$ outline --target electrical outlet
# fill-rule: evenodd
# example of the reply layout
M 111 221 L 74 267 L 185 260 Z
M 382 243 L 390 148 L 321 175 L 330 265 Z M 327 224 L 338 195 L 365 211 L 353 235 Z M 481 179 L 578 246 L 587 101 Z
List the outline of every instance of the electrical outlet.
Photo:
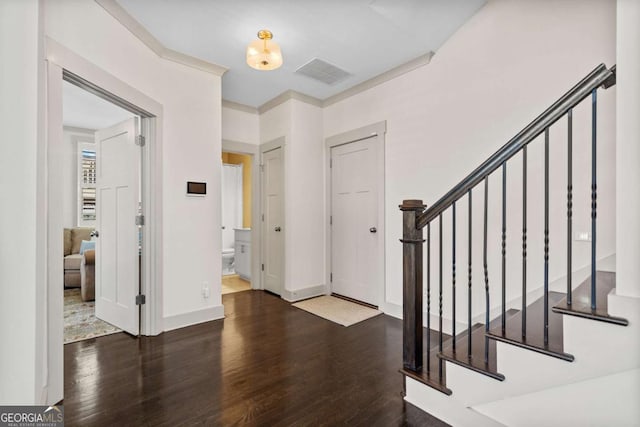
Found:
M 202 285 L 202 295 L 205 299 L 209 298 L 210 294 L 209 282 L 205 281 L 204 281 Z
M 586 232 L 583 231 L 579 232 L 575 232 L 574 236 L 574 240 L 577 241 L 581 241 L 590 242 L 591 240 L 591 232 Z

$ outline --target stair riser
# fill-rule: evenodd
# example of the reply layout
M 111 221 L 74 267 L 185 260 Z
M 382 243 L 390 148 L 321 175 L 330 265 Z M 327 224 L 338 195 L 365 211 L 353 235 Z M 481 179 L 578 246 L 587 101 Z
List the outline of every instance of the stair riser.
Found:
M 453 396 L 447 396 L 424 385 L 410 378 L 406 378 L 406 395 L 405 400 L 447 423 L 453 426 L 460 427 L 504 427 L 504 426 L 467 407 Z

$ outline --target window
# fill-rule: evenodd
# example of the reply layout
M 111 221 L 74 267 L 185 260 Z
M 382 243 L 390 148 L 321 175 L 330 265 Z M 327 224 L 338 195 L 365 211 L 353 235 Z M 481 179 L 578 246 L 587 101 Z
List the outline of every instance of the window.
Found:
M 79 226 L 83 226 L 92 225 L 96 219 L 96 153 L 92 143 L 78 143 L 78 201 L 79 209 L 78 220 Z

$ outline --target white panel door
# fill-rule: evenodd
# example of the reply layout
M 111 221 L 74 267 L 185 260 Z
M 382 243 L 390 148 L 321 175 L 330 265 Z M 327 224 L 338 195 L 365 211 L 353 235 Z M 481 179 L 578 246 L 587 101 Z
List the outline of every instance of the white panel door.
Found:
M 133 118 L 109 128 L 95 133 L 96 148 L 97 183 L 96 200 L 97 210 L 96 229 L 99 233 L 97 238 L 95 272 L 96 276 L 95 303 L 96 317 L 114 325 L 133 335 L 139 335 L 139 307 L 135 303 L 135 298 L 139 291 L 139 252 L 138 227 L 135 221 L 138 211 L 140 196 L 140 176 L 141 148 L 135 144 L 137 118 Z
M 284 279 L 283 275 L 284 269 L 284 207 L 283 152 L 282 147 L 263 153 L 263 210 L 264 214 L 263 237 L 264 289 L 274 293 L 280 295 L 284 288 Z
M 366 139 L 331 148 L 331 213 L 332 217 L 331 236 L 331 262 L 332 292 L 374 305 L 379 305 L 378 297 L 380 285 L 379 266 L 383 261 L 378 249 L 378 239 L 383 238 L 377 233 L 378 223 L 378 180 L 377 172 L 378 159 L 376 137 Z

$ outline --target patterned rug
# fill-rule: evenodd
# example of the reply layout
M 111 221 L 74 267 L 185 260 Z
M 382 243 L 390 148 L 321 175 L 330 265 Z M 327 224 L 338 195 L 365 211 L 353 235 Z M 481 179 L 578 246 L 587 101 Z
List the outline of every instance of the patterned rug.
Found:
M 81 298 L 79 288 L 64 289 L 64 342 L 65 344 L 105 335 L 121 332 L 120 329 L 95 317 L 94 301 L 83 302 Z

